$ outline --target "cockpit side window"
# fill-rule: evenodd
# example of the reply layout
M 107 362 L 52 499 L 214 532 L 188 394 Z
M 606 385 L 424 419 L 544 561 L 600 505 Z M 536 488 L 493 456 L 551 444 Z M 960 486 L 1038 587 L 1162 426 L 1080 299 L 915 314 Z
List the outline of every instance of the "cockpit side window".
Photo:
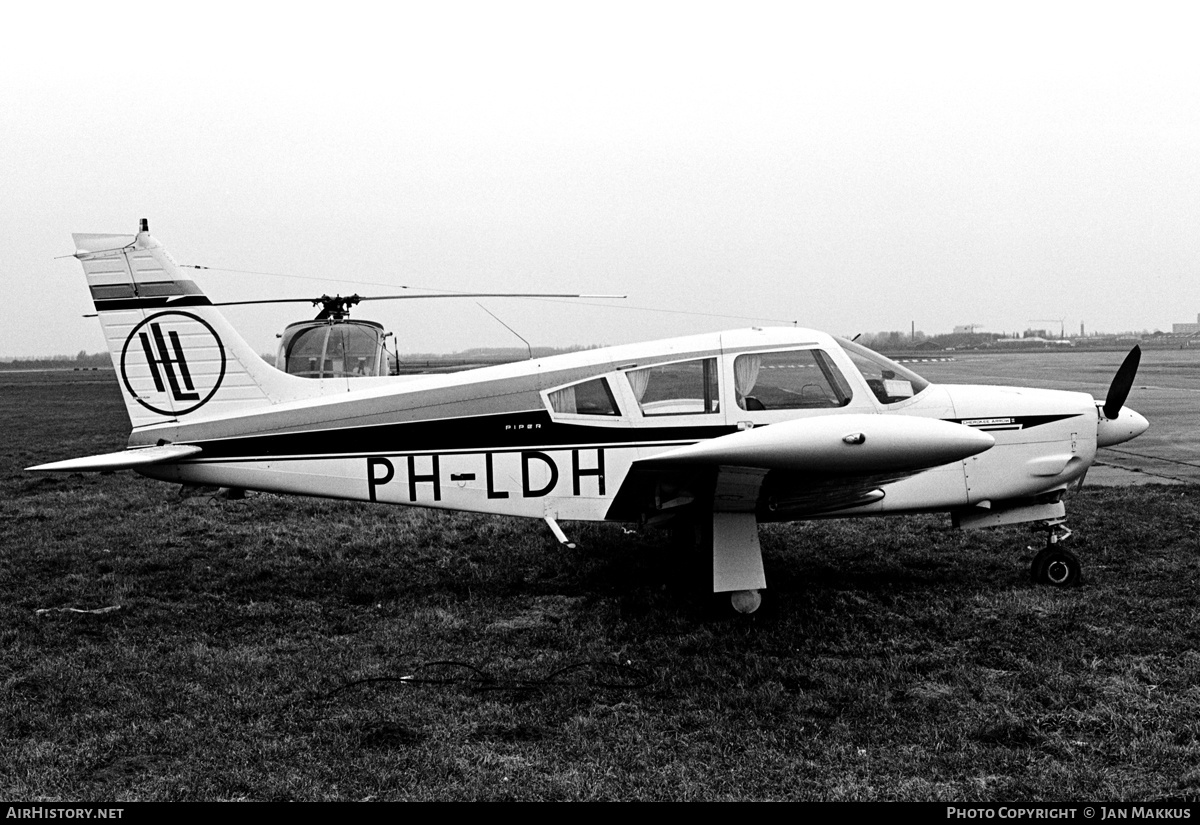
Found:
M 606 378 L 596 378 L 546 393 L 553 413 L 574 415 L 619 416 L 620 412 Z
M 322 377 L 324 369 L 324 354 L 328 330 L 325 325 L 289 330 L 281 348 L 277 363 L 277 367 L 291 374 L 309 377 Z
M 844 407 L 851 401 L 852 392 L 841 373 L 825 353 L 819 350 L 800 350 L 739 355 L 734 361 L 735 393 L 738 405 L 741 409 L 751 411 L 789 409 L 814 409 Z
M 847 340 L 839 339 L 839 343 L 863 376 L 876 398 L 883 404 L 893 404 L 908 400 L 929 386 L 929 382 L 910 370 L 867 348 Z
M 627 371 L 626 375 L 634 396 L 637 400 L 644 416 L 655 416 L 718 413 L 719 406 L 716 358 L 706 358 Z

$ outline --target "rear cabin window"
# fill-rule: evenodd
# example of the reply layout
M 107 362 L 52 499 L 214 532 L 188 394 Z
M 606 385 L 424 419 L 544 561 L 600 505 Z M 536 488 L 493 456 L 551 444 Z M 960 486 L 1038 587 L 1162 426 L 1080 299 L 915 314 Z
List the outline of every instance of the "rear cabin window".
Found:
M 630 386 L 644 416 L 658 416 L 718 413 L 719 407 L 717 373 L 717 358 L 708 358 L 626 371 Z
M 734 362 L 736 400 L 740 408 L 749 411 L 789 409 L 814 409 L 842 407 L 849 403 L 853 394 L 843 376 L 825 353 L 819 350 L 801 350 L 739 355 Z
M 620 416 L 619 410 L 606 379 L 598 378 L 556 390 L 547 394 L 553 412 L 561 414 L 607 416 Z

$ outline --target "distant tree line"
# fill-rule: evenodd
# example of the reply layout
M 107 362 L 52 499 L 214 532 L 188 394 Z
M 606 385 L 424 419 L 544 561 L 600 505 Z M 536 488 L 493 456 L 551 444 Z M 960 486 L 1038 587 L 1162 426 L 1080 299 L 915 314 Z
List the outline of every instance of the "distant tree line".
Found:
M 112 368 L 111 356 L 106 352 L 90 354 L 82 350 L 76 356 L 62 355 L 28 358 L 19 358 L 8 360 L 0 360 L 0 369 L 16 370 L 25 369 L 31 370 L 44 369 L 81 369 Z
M 863 333 L 854 339 L 857 343 L 880 352 L 893 351 L 912 349 L 914 345 L 928 340 L 928 336 L 922 331 L 914 332 L 893 330 Z
M 1155 331 L 1151 332 L 1092 333 L 1087 336 L 1069 336 L 1065 342 L 1059 340 L 1059 330 L 1026 329 L 1022 332 L 1006 333 L 976 332 L 958 332 L 930 336 L 918 331 L 913 335 L 908 332 L 890 331 L 860 334 L 856 342 L 882 353 L 921 351 L 979 349 L 1037 349 L 1070 347 L 1077 348 L 1127 348 L 1132 341 L 1140 341 L 1142 345 L 1169 348 L 1192 345 L 1187 341 L 1188 336 Z
M 887 331 L 872 333 L 864 333 L 857 339 L 858 343 L 880 352 L 905 351 L 916 349 L 966 349 L 990 346 L 997 339 L 1004 336 L 994 333 L 973 332 L 951 333 L 930 336 L 920 330 L 914 333 L 897 331 Z
M 401 360 L 407 359 L 420 360 L 457 359 L 513 359 L 520 360 L 529 357 L 530 351 L 522 347 L 478 347 L 459 351 L 451 354 L 421 353 L 400 353 Z M 597 348 L 599 344 L 562 347 L 533 346 L 531 349 L 532 357 L 539 358 Z

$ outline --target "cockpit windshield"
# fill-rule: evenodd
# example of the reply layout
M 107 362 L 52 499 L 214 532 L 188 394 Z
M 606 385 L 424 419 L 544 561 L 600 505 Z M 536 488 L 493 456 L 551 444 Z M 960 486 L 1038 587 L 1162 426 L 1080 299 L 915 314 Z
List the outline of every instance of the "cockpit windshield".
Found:
M 316 378 L 374 376 L 380 374 L 387 364 L 381 354 L 387 354 L 382 345 L 383 328 L 372 322 L 345 320 L 337 322 L 303 322 L 291 325 L 284 332 L 277 357 L 276 367 L 293 375 Z
M 884 404 L 892 404 L 905 401 L 915 396 L 929 386 L 929 382 L 912 371 L 881 355 L 863 346 L 842 338 L 837 338 L 839 343 L 861 373 L 877 399 Z

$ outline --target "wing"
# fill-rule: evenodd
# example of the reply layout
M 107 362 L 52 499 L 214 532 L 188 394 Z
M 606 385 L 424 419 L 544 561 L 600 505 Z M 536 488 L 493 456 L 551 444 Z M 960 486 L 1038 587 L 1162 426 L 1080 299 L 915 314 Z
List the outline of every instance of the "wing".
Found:
M 752 429 L 681 447 L 635 462 L 614 499 L 608 518 L 625 521 L 671 517 L 676 509 L 698 502 L 720 512 L 757 512 L 768 518 L 782 519 L 829 512 L 864 505 L 885 497 L 883 487 L 896 480 L 983 452 L 995 443 L 991 435 L 963 425 L 929 418 L 900 415 L 871 415 L 847 414 L 795 420 Z

